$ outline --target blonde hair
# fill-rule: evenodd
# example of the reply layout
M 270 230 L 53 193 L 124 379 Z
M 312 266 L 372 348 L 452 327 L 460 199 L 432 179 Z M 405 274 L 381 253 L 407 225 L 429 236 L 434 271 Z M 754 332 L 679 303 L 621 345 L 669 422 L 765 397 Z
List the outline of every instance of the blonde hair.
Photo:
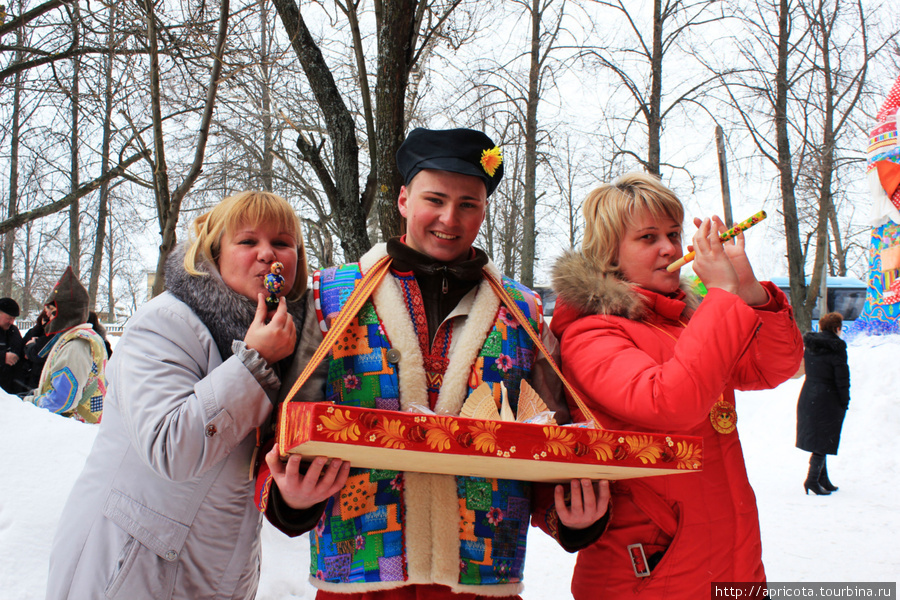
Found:
M 583 204 L 583 213 L 585 221 L 585 231 L 582 247 L 583 253 L 603 272 L 617 271 L 618 247 L 626 231 L 645 210 L 656 218 L 669 217 L 679 224 L 683 222 L 684 208 L 674 193 L 663 185 L 657 177 L 646 173 L 633 172 L 622 175 L 612 183 L 603 184 L 589 193 Z
M 215 265 L 219 256 L 221 240 L 225 232 L 234 232 L 242 225 L 254 227 L 262 223 L 273 223 L 281 230 L 291 233 L 297 244 L 297 267 L 293 287 L 286 295 L 287 299 L 293 301 L 299 300 L 307 289 L 307 264 L 300 220 L 288 202 L 277 194 L 261 191 L 246 191 L 235 194 L 224 199 L 211 210 L 199 216 L 192 222 L 190 238 L 184 259 L 184 267 L 191 276 L 205 276 L 209 274 L 197 268 L 198 261 L 203 260 Z

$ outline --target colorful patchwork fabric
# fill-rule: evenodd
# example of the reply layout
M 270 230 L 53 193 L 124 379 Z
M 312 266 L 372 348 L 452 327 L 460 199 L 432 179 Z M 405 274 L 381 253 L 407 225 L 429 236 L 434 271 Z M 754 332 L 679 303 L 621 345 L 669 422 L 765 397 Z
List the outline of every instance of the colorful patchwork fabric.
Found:
M 330 358 L 325 400 L 348 405 L 389 410 L 399 410 L 399 383 L 395 366 L 388 362 L 387 355 L 390 345 L 379 320 L 371 301 L 367 301 L 357 316 L 334 347 Z M 313 285 L 317 314 L 323 333 L 348 299 L 361 275 L 358 264 L 349 264 L 315 273 Z
M 401 472 L 354 469 L 339 497 L 328 500 L 322 520 L 311 534 L 310 574 L 321 580 L 334 583 L 404 581 L 407 577 L 402 531 L 403 503 L 402 492 L 403 480 Z M 371 301 L 367 301 L 332 351 L 325 390 L 326 400 L 346 405 L 399 411 L 399 386 L 397 370 L 386 358 L 390 346 Z M 313 288 L 317 314 L 323 333 L 350 295 L 362 275 L 357 264 L 349 264 L 314 273 Z
M 47 359 L 47 364 L 38 389 L 39 394 L 31 398 L 32 403 L 58 414 L 69 416 L 88 423 L 97 423 L 102 419 L 103 401 L 106 391 L 105 366 L 107 358 L 105 347 L 101 337 L 88 325 L 82 325 L 59 334 L 46 345 L 50 347 Z M 85 357 L 67 352 L 75 340 L 82 340 L 88 343 L 90 350 L 90 357 Z M 83 374 L 81 380 L 77 374 Z
M 460 584 L 491 585 L 520 582 L 523 578 L 527 531 L 531 510 L 531 486 L 528 482 L 464 477 L 457 477 L 457 490 L 460 503 L 461 532 L 460 563 Z M 499 406 L 501 395 L 500 381 L 507 387 L 509 404 L 516 410 L 522 378 L 530 380 L 536 357 L 536 349 L 528 334 L 505 307 L 501 305 L 494 326 L 487 337 L 469 379 L 469 393 L 486 381 L 489 385 Z M 539 298 L 533 291 L 504 276 L 502 283 L 536 332 L 541 333 L 541 307 Z
M 340 494 L 327 502 L 324 515 L 310 537 L 310 574 L 320 580 L 335 583 L 406 581 L 407 577 L 403 535 L 403 478 L 400 472 L 382 470 L 351 469 L 350 476 Z
M 531 486 L 527 482 L 467 477 L 457 477 L 457 491 L 460 509 L 460 583 L 468 585 L 492 585 L 521 582 L 523 576 L 526 547 L 526 536 L 531 514 Z
M 508 399 L 513 410 L 517 410 L 517 405 L 522 379 L 530 379 L 536 356 L 536 349 L 524 327 L 517 323 L 511 312 L 501 305 L 494 327 L 488 336 L 473 368 L 469 383 L 469 394 L 483 382 L 488 382 L 494 393 L 495 399 L 499 407 L 501 396 L 501 389 L 498 383 L 503 382 L 508 392 Z M 504 277 L 502 282 L 507 291 L 528 320 L 528 324 L 540 335 L 542 328 L 540 300 L 535 293 L 511 279 Z
M 405 581 L 408 573 L 405 553 L 403 473 L 352 468 L 350 479 L 338 498 L 329 499 L 324 516 L 311 535 L 311 575 L 328 583 Z M 456 477 L 459 512 L 460 585 L 492 585 L 520 582 L 523 574 L 526 537 L 531 508 L 531 487 L 527 482 Z M 326 398 L 339 404 L 399 410 L 399 391 L 396 365 L 387 362 L 387 352 L 391 347 L 372 303 L 368 301 L 335 347 L 330 361 L 326 389 Z M 521 378 L 530 378 L 536 351 L 526 332 L 502 305 L 469 376 L 469 392 L 487 381 L 499 401 L 501 380 L 508 387 L 510 403 L 516 406 Z M 442 327 L 429 349 L 427 326 L 419 288 L 412 274 L 393 273 L 403 293 L 408 313 L 423 349 L 429 397 L 433 407 L 447 367 L 452 332 L 450 327 Z M 318 320 L 324 332 L 346 301 L 361 276 L 359 265 L 351 264 L 315 273 L 313 286 Z M 536 294 L 507 278 L 502 282 L 536 330 L 540 327 L 540 301 Z
M 530 512 L 530 485 L 525 482 L 464 477 L 457 477 L 457 494 L 460 507 L 460 583 L 467 585 L 493 585 L 521 581 L 524 566 L 525 544 Z M 500 387 L 493 384 L 503 381 L 510 392 L 510 402 L 515 406 L 522 377 L 529 375 L 535 361 L 531 339 L 502 305 L 495 323 L 479 355 L 478 363 L 473 370 L 468 382 L 476 387 L 486 380 L 500 398 Z M 430 406 L 434 408 L 447 367 L 452 327 L 442 327 L 437 331 L 431 344 L 421 293 L 413 273 L 394 273 L 402 289 L 406 306 L 412 320 L 424 361 Z M 533 314 L 534 307 L 525 302 L 525 296 L 514 282 L 508 280 L 504 285 L 526 314 Z M 493 371 L 484 374 L 484 364 L 493 367 Z
M 76 393 L 78 392 L 78 383 L 76 378 L 68 367 L 64 367 L 50 374 L 50 380 L 51 389 L 42 398 L 40 406 L 55 413 L 60 414 L 70 411 L 74 405 Z

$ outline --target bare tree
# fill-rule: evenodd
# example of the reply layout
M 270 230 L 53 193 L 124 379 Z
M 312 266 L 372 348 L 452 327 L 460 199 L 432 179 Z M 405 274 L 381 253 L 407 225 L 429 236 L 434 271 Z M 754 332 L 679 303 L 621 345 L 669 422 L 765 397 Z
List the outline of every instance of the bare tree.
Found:
M 396 212 L 395 204 L 401 182 L 397 173 L 394 156 L 405 135 L 407 95 L 410 72 L 418 67 L 461 0 L 447 0 L 443 3 L 432 0 L 383 0 L 374 4 L 377 51 L 375 59 L 377 79 L 374 89 L 375 105 L 372 109 L 372 95 L 360 21 L 362 6 L 360 0 L 336 0 L 335 5 L 346 18 L 350 36 L 349 46 L 355 68 L 355 84 L 352 91 L 361 106 L 362 118 L 357 120 L 350 104 L 353 100 L 343 94 L 336 81 L 337 66 L 330 67 L 295 0 L 275 0 L 276 9 L 324 120 L 327 137 L 321 132 L 300 129 L 296 142 L 302 158 L 315 173 L 335 219 L 342 224 L 340 238 L 345 260 L 355 260 L 371 246 L 366 223 L 370 211 L 377 205 L 382 237 L 400 234 L 403 225 Z M 370 169 L 364 187 L 360 185 L 359 137 L 368 139 Z
M 299 61 L 305 72 L 319 107 L 324 117 L 332 145 L 332 158 L 330 169 L 321 151 L 325 140 L 315 141 L 302 131 L 298 134 L 297 145 L 304 160 L 312 167 L 320 181 L 336 218 L 343 223 L 347 231 L 340 240 L 346 260 L 356 260 L 370 247 L 365 222 L 374 187 L 369 186 L 364 197 L 360 195 L 358 153 L 354 120 L 343 99 L 332 74 L 318 45 L 308 28 L 294 0 L 275 0 L 275 5 Z
M 539 232 L 537 226 L 539 164 L 546 161 L 544 154 L 551 139 L 547 127 L 539 125 L 540 104 L 546 103 L 548 90 L 555 86 L 555 79 L 564 68 L 564 58 L 556 57 L 561 35 L 565 33 L 564 22 L 567 16 L 567 0 L 516 0 L 512 7 L 515 12 L 510 16 L 517 23 L 513 28 L 518 30 L 518 23 L 523 22 L 522 30 L 527 30 L 527 51 L 521 51 L 517 38 L 512 38 L 509 45 L 514 50 L 511 57 L 496 51 L 492 56 L 479 59 L 481 65 L 475 74 L 473 89 L 476 98 L 463 111 L 480 106 L 479 111 L 493 113 L 485 120 L 499 130 L 511 125 L 508 136 L 504 136 L 504 178 L 515 178 L 522 194 L 519 205 L 521 237 L 517 238 L 516 261 L 519 267 L 516 276 L 524 285 L 533 285 Z M 521 145 L 514 154 L 524 162 L 520 165 L 512 161 L 512 144 Z M 494 209 L 494 218 L 504 211 Z M 515 196 L 505 199 L 511 202 Z
M 143 0 L 142 7 L 146 16 L 146 34 L 150 63 L 150 97 L 153 139 L 153 157 L 147 157 L 153 176 L 153 185 L 157 208 L 157 215 L 162 237 L 152 293 L 156 296 L 164 290 L 166 262 L 176 243 L 176 230 L 183 200 L 195 183 L 201 172 L 222 69 L 224 48 L 227 35 L 230 12 L 230 0 L 220 0 L 218 23 L 204 105 L 196 137 L 194 159 L 190 169 L 175 189 L 171 191 L 166 159 L 166 148 L 163 123 L 160 75 L 159 26 L 157 15 L 157 2 L 153 0 Z
M 103 72 L 103 115 L 100 157 L 101 162 L 100 171 L 101 175 L 107 173 L 110 169 L 111 142 L 113 134 L 113 126 L 112 119 L 115 106 L 114 66 L 115 48 L 117 44 L 117 30 L 118 12 L 115 5 L 111 4 L 107 9 L 108 18 L 107 43 L 110 53 L 105 57 Z M 106 227 L 109 214 L 110 182 L 108 181 L 100 186 L 98 198 L 98 209 L 96 223 L 96 231 L 90 269 L 88 288 L 91 305 L 96 308 L 100 277 L 107 234 Z M 110 293 L 110 315 L 114 312 Z
M 68 210 L 68 235 L 64 236 L 67 259 L 60 261 L 78 270 L 81 265 L 83 236 L 93 236 L 92 219 L 96 214 L 90 194 L 105 182 L 125 174 L 120 163 L 111 175 L 107 165 L 99 177 L 93 175 L 83 184 L 84 177 L 96 164 L 94 115 L 101 115 L 104 111 L 92 104 L 96 96 L 91 85 L 84 91 L 83 82 L 94 67 L 90 52 L 72 52 L 61 58 L 62 48 L 84 49 L 91 45 L 97 34 L 96 13 L 87 5 L 69 2 L 48 2 L 23 14 L 21 3 L 11 21 L 2 25 L 3 32 L 15 31 L 16 41 L 12 46 L 0 45 L 0 70 L 7 74 L 0 78 L 0 94 L 9 88 L 12 104 L 20 107 L 10 127 L 16 130 L 15 158 L 12 162 L 7 217 L 0 225 L 8 234 L 4 239 L 13 240 L 16 234 L 15 229 L 33 220 Z M 7 252 L 8 280 L 21 277 L 26 283 L 32 276 L 28 261 L 33 249 L 26 244 L 15 258 Z M 44 239 L 42 233 L 55 228 L 56 220 L 48 225 L 26 229 L 28 240 Z M 23 163 L 29 165 L 31 174 L 38 178 L 30 183 L 21 182 L 15 172 Z M 26 211 L 17 199 L 30 184 L 34 191 Z M 133 164 L 140 154 L 133 154 L 130 158 L 119 157 L 122 163 Z M 55 56 L 54 60 L 43 62 L 33 57 Z M 127 38 L 132 34 L 126 27 L 118 36 Z M 15 101 L 15 88 L 20 90 L 20 101 Z M 97 237 L 103 239 L 102 225 Z
M 720 22 L 725 16 L 716 10 L 721 4 L 715 0 L 653 0 L 651 17 L 649 21 L 639 11 L 639 7 L 625 0 L 598 0 L 596 5 L 606 10 L 599 15 L 605 30 L 613 32 L 613 40 L 603 45 L 585 48 L 581 56 L 589 63 L 597 64 L 615 74 L 634 109 L 623 118 L 614 117 L 622 122 L 621 134 L 610 139 L 615 145 L 613 158 L 628 158 L 638 163 L 649 173 L 660 175 L 662 166 L 684 170 L 684 166 L 670 163 L 662 157 L 662 135 L 665 121 L 677 111 L 684 111 L 689 114 L 695 109 L 703 110 L 703 97 L 715 77 L 695 75 L 690 64 L 695 55 L 690 46 L 700 37 L 713 31 L 710 25 Z M 678 75 L 667 80 L 672 84 L 664 84 L 665 65 L 677 61 Z M 646 146 L 634 147 L 633 140 L 642 138 L 631 133 L 634 126 L 643 130 Z M 627 32 L 629 39 L 622 39 Z
M 493 111 L 493 104 L 482 95 L 476 98 L 469 125 L 474 128 L 489 131 L 496 131 L 494 140 L 503 150 L 504 175 L 488 203 L 484 222 L 479 233 L 478 242 L 506 276 L 516 278 L 521 269 L 522 257 L 523 219 L 525 151 L 523 142 L 516 134 L 521 131 L 519 117 L 514 111 Z
M 20 9 L 18 15 L 13 15 L 8 22 L 0 22 L 0 38 L 7 33 L 24 28 L 27 25 L 47 13 L 67 4 L 75 3 L 75 0 L 50 0 L 26 12 L 23 10 L 24 4 L 20 2 L 19 5 Z
M 22 116 L 23 75 L 19 73 L 14 75 L 10 140 L 9 182 L 7 213 L 7 218 L 13 218 L 17 215 L 18 209 L 19 175 L 19 157 L 20 135 Z M 8 231 L 4 237 L 3 248 L 3 265 L 0 280 L 2 288 L 0 292 L 6 297 L 12 296 L 13 272 L 13 256 L 15 244 L 15 231 Z M 24 28 L 19 26 L 16 30 L 16 46 L 20 49 L 16 51 L 15 61 L 22 61 L 24 54 L 22 48 L 24 44 Z M 19 12 L 23 10 L 24 4 L 23 0 L 18 0 Z
M 106 182 L 124 175 L 127 169 L 139 160 L 144 157 L 144 153 L 138 152 L 123 160 L 115 167 L 106 173 L 87 183 L 82 185 L 75 191 L 53 202 L 25 212 L 18 212 L 16 216 L 0 222 L 0 234 L 4 234 L 31 221 L 59 212 L 68 208 L 74 200 L 79 199 L 96 190 Z
M 861 1 L 818 0 L 807 2 L 758 0 L 739 13 L 748 35 L 739 45 L 744 67 L 724 79 L 731 103 L 760 155 L 775 167 L 778 173 L 787 252 L 792 304 L 800 328 L 808 331 L 824 264 L 829 258 L 828 227 L 836 228 L 834 186 L 837 173 L 861 160 L 849 136 L 860 128 L 853 120 L 865 95 L 868 64 L 871 59 L 891 42 L 893 35 L 873 45 L 869 39 L 869 18 Z M 834 238 L 843 244 L 841 233 L 835 230 Z M 809 286 L 805 284 L 807 271 L 811 274 Z M 809 260 L 810 243 L 813 249 L 813 258 Z
M 603 155 L 600 163 L 592 159 L 595 154 L 577 145 L 576 137 L 568 133 L 553 137 L 550 160 L 551 164 L 550 171 L 554 185 L 553 194 L 560 200 L 553 206 L 556 223 L 561 219 L 564 230 L 565 247 L 574 249 L 583 237 L 583 222 L 581 214 L 585 188 L 598 182 L 611 181 L 614 177 L 614 161 L 602 162 Z
M 74 192 L 79 188 L 80 180 L 80 164 L 79 151 L 81 143 L 80 134 L 80 102 L 81 56 L 74 56 L 72 62 L 71 85 L 68 89 L 60 82 L 60 86 L 69 98 L 71 108 L 70 133 L 70 168 L 69 172 L 70 192 Z M 69 263 L 76 278 L 80 277 L 81 240 L 80 233 L 80 205 L 79 198 L 74 198 L 69 208 Z M 79 5 L 76 1 L 71 7 L 69 14 L 72 36 L 72 47 L 78 47 L 80 38 L 80 14 Z

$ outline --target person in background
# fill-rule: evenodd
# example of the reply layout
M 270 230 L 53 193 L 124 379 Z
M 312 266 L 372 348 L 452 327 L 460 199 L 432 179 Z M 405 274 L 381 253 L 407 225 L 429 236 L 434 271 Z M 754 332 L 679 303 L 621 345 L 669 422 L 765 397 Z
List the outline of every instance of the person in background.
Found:
M 288 381 L 292 381 L 309 360 L 360 278 L 381 260 L 390 257 L 390 269 L 353 322 L 352 334 L 361 340 L 348 348 L 334 347 L 296 397 L 301 401 L 333 401 L 340 404 L 391 410 L 431 409 L 439 414 L 458 415 L 466 397 L 484 382 L 498 392 L 503 381 L 515 408 L 521 380 L 529 380 L 561 422 L 568 422 L 568 410 L 561 399 L 559 381 L 524 329 L 506 309 L 484 275 L 486 271 L 502 281 L 552 352 L 557 344 L 543 322 L 536 293 L 502 276 L 485 252 L 472 246 L 484 219 L 488 200 L 503 174 L 500 150 L 484 133 L 466 129 L 442 130 L 414 129 L 397 152 L 397 165 L 405 181 L 397 202 L 406 223 L 406 235 L 375 246 L 357 262 L 317 272 L 306 318 L 306 329 Z M 553 532 L 566 550 L 574 551 L 593 541 L 603 531 L 608 500 L 608 484 L 579 480 L 547 489 L 546 500 L 533 501 L 531 483 L 519 481 L 353 468 L 334 459 L 327 468 L 319 456 L 304 473 L 297 453 L 282 464 L 276 446 L 268 454 L 257 484 L 259 507 L 275 525 L 290 536 L 310 531 L 311 563 L 309 572 L 319 600 L 358 598 L 366 600 L 516 598 L 521 589 L 529 518 Z M 341 492 L 322 499 L 314 487 L 325 478 Z
M 97 423 L 101 420 L 106 386 L 105 370 L 107 355 L 102 339 L 87 322 L 89 310 L 89 296 L 86 289 L 75 276 L 72 268 L 68 267 L 51 292 L 44 305 L 48 318 L 44 328 L 46 335 L 52 336 L 37 355 L 45 360 L 37 388 L 24 400 L 55 413 L 89 423 Z
M 743 236 L 723 244 L 718 237 L 726 230 L 719 217 L 693 220 L 698 229 L 689 248 L 697 252 L 692 268 L 709 290 L 700 305 L 678 272 L 666 268 L 683 255 L 682 238 L 683 207 L 676 195 L 651 174 L 631 173 L 593 190 L 584 201 L 585 233 L 581 251 L 568 251 L 556 262 L 551 276 L 558 295 L 551 327 L 561 341 L 562 370 L 606 429 L 660 432 L 703 437 L 702 456 L 688 445 L 673 448 L 667 459 L 675 463 L 702 458 L 702 471 L 613 482 L 612 514 L 607 532 L 595 543 L 579 552 L 571 588 L 576 600 L 636 598 L 646 599 L 691 600 L 709 597 L 712 582 L 765 582 L 755 496 L 748 480 L 736 423 L 735 390 L 772 389 L 798 371 L 803 345 L 787 298 L 774 284 L 757 281 L 744 248 Z
M 39 386 L 42 370 L 46 360 L 46 355 L 41 355 L 41 351 L 53 337 L 46 334 L 44 328 L 48 320 L 47 308 L 43 307 L 36 320 L 34 326 L 29 329 L 23 338 L 25 362 L 23 366 L 23 376 L 27 391 L 35 390 Z
M 805 348 L 805 378 L 798 401 L 796 447 L 811 453 L 807 477 L 804 483 L 805 494 L 812 492 L 817 495 L 827 495 L 839 489 L 829 481 L 826 464 L 826 454 L 837 455 L 843 421 L 850 399 L 850 377 L 846 344 L 840 337 L 843 319 L 840 313 L 833 312 L 823 315 L 819 321 L 819 332 L 808 332 L 803 337 Z
M 11 394 L 15 394 L 21 391 L 18 382 L 20 371 L 20 362 L 23 356 L 23 342 L 21 334 L 14 322 L 20 313 L 19 305 L 13 298 L 0 298 L 0 388 Z
M 253 600 L 259 579 L 261 518 L 252 501 L 253 483 L 250 470 L 259 430 L 269 422 L 285 362 L 293 353 L 304 314 L 307 274 L 300 222 L 288 201 L 268 192 L 244 192 L 228 197 L 193 221 L 189 241 L 175 248 L 166 264 L 166 291 L 145 304 L 130 318 L 109 365 L 109 387 L 102 422 L 92 449 L 63 509 L 51 550 L 47 599 L 195 600 L 200 599 Z M 275 260 L 284 263 L 285 287 L 275 309 L 267 310 L 263 278 Z
M 88 318 L 88 322 L 94 330 L 102 339 L 107 352 L 108 357 L 112 357 L 112 347 L 108 339 L 106 329 L 100 322 L 98 315 L 94 311 L 90 311 Z

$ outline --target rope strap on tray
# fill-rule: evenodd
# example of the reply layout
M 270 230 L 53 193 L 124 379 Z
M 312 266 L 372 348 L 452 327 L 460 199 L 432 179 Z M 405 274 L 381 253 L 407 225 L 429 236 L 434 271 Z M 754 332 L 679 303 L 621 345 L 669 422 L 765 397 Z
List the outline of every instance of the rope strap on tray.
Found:
M 286 411 L 288 404 L 302 387 L 331 349 L 338 338 L 343 333 L 388 272 L 392 258 L 386 255 L 365 273 L 339 313 L 332 322 L 323 340 L 298 377 L 282 404 L 282 411 Z M 587 407 L 579 395 L 564 377 L 547 349 L 500 281 L 485 270 L 484 275 L 495 292 L 517 320 L 524 328 L 538 348 L 545 356 L 553 369 L 573 398 L 585 417 L 592 420 L 595 426 L 602 429 L 600 423 Z
M 359 285 L 352 292 L 344 306 L 333 321 L 323 340 L 299 376 L 284 401 L 285 405 L 292 400 L 299 390 L 328 353 L 337 339 L 346 329 L 362 307 L 380 283 L 388 271 L 391 260 L 391 256 L 385 256 L 376 263 L 362 278 Z
M 592 420 L 596 428 L 603 429 L 600 423 L 587 406 L 579 394 L 563 375 L 553 358 L 514 300 L 509 294 L 501 282 L 488 272 L 484 270 L 484 275 L 498 296 L 519 323 L 523 326 L 533 342 L 544 355 L 586 419 Z
M 285 437 L 286 433 L 281 425 L 284 421 L 287 414 L 288 405 L 331 349 L 338 337 L 342 334 L 387 273 L 391 260 L 391 256 L 385 256 L 376 263 L 362 278 L 360 282 L 353 291 L 342 309 L 333 321 L 324 338 L 298 377 L 282 404 L 277 434 L 278 442 L 282 458 L 284 457 Z

